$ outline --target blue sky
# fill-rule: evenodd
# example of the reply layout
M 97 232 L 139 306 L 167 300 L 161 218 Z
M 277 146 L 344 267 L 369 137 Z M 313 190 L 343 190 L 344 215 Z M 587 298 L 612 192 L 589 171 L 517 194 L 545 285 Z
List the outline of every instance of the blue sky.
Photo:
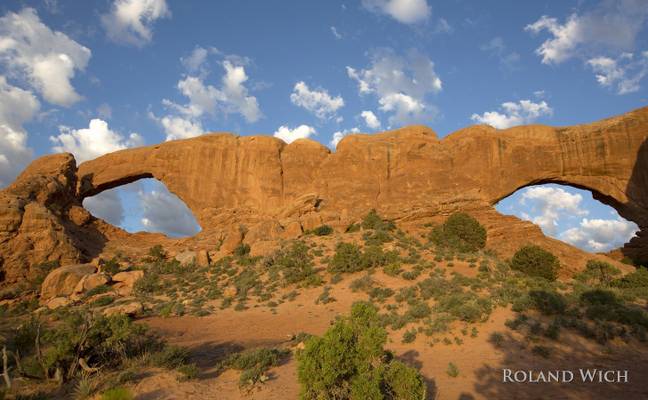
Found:
M 648 105 L 648 0 L 592 1 L 432 1 L 428 0 L 294 1 L 229 1 L 206 2 L 162 0 L 46 1 L 6 1 L 0 5 L 0 185 L 7 185 L 32 158 L 58 151 L 69 151 L 83 161 L 113 150 L 217 131 L 275 135 L 287 141 L 306 136 L 334 148 L 335 140 L 352 131 L 375 132 L 412 123 L 425 123 L 442 136 L 472 123 L 487 123 L 499 128 L 535 122 L 553 125 L 569 125 L 593 121 Z M 522 191 L 503 201 L 497 209 L 535 221 L 549 234 L 591 250 L 604 250 L 628 240 L 634 227 L 591 199 L 589 193 L 554 186 L 538 191 Z M 161 230 L 174 235 L 189 235 L 196 229 L 186 212 L 160 184 L 140 182 L 90 200 L 87 206 L 96 214 L 130 230 Z

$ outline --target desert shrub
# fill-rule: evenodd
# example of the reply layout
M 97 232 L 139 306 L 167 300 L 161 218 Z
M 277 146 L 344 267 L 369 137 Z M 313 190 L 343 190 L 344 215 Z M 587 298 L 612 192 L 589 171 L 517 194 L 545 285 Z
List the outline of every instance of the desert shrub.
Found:
M 331 286 L 325 286 L 322 293 L 319 295 L 315 302 L 315 304 L 326 304 L 337 301 L 336 300 L 336 299 L 330 295 Z
M 159 244 L 150 248 L 148 252 L 148 255 L 152 261 L 162 261 L 166 260 L 167 256 L 167 254 L 164 250 L 162 246 Z
M 457 366 L 453 363 L 451 361 L 448 365 L 446 372 L 450 377 L 457 377 L 459 374 L 459 370 Z
M 394 277 L 399 275 L 402 271 L 401 266 L 400 264 L 396 262 L 397 263 L 392 263 L 388 264 L 383 267 L 383 272 L 388 275 Z
M 106 306 L 113 303 L 115 299 L 113 296 L 105 296 L 98 298 L 91 303 L 90 305 L 94 307 L 101 307 Z
M 564 313 L 567 307 L 567 303 L 563 296 L 556 292 L 540 290 L 533 290 L 529 292 L 529 297 L 533 306 L 544 315 L 559 315 Z
M 114 257 L 109 260 L 105 261 L 101 267 L 102 271 L 111 275 L 113 275 L 119 272 L 120 272 L 120 265 L 116 257 Z
M 538 246 L 533 245 L 529 245 L 521 248 L 517 251 L 511 260 L 511 268 L 522 272 L 530 276 L 541 277 L 551 281 L 556 280 L 559 267 L 559 260 L 551 253 Z
M 376 308 L 369 303 L 360 302 L 353 305 L 350 316 L 341 318 L 321 337 L 312 337 L 306 341 L 304 350 L 298 353 L 298 378 L 301 385 L 301 398 L 310 400 L 321 399 L 378 399 L 397 394 L 409 394 L 413 397 L 401 398 L 421 399 L 425 398 L 426 387 L 418 371 L 401 364 L 397 364 L 383 348 L 387 338 L 387 333 L 381 325 Z
M 632 288 L 648 288 L 648 268 L 643 267 L 639 267 L 633 272 L 628 274 L 621 278 L 613 280 L 610 284 L 615 287 L 627 289 Z
M 591 285 L 609 286 L 612 281 L 613 281 L 614 277 L 620 275 L 621 271 L 609 263 L 597 260 L 589 260 L 586 265 L 586 269 L 582 272 L 575 276 L 575 279 Z
M 612 291 L 596 289 L 582 293 L 580 298 L 582 303 L 586 306 L 586 316 L 591 319 L 599 321 L 605 321 L 616 322 L 634 327 L 639 330 L 643 331 L 648 329 L 648 313 L 638 306 L 623 304 Z
M 360 264 L 362 269 L 381 267 L 397 260 L 397 254 L 390 252 L 384 252 L 381 246 L 376 245 L 366 246 L 361 256 Z
M 374 288 L 371 288 L 368 292 L 368 293 L 370 297 L 373 301 L 382 302 L 386 301 L 387 298 L 391 297 L 394 293 L 393 289 L 387 288 L 383 288 L 378 287 Z
M 127 316 L 121 315 L 107 317 L 85 311 L 64 311 L 59 314 L 59 320 L 53 326 L 46 326 L 34 319 L 23 325 L 10 337 L 7 346 L 8 350 L 20 353 L 22 365 L 30 371 L 30 375 L 43 378 L 51 378 L 57 369 L 61 374 L 61 378 L 66 381 L 73 379 L 81 372 L 77 362 L 82 358 L 93 367 L 109 370 L 120 366 L 128 359 L 160 348 L 164 345 L 149 334 L 143 325 L 134 324 Z M 43 356 L 37 354 L 37 342 Z
M 490 335 L 489 340 L 489 342 L 495 346 L 495 347 L 500 348 L 504 342 L 505 339 L 503 334 L 499 332 L 494 332 Z
M 539 356 L 543 358 L 549 358 L 549 357 L 551 353 L 551 349 L 548 347 L 540 345 L 535 345 L 532 349 L 532 353 Z
M 357 245 L 350 243 L 341 242 L 336 245 L 335 253 L 329 263 L 328 268 L 330 272 L 355 272 L 360 271 L 363 267 L 361 257 L 362 259 L 362 253 Z
M 399 361 L 394 360 L 389 365 L 384 375 L 385 388 L 385 398 L 390 399 L 404 399 L 420 400 L 425 398 L 426 392 L 426 387 L 420 374 L 414 369 Z
M 134 398 L 131 392 L 127 388 L 121 387 L 117 387 L 115 388 L 109 389 L 102 393 L 101 400 L 133 400 Z
M 488 318 L 492 310 L 492 303 L 486 298 L 482 298 L 471 292 L 465 293 L 460 292 L 450 294 L 446 296 L 439 297 L 435 309 L 440 312 L 445 312 L 462 321 L 467 322 L 474 322 L 483 321 Z
M 309 247 L 302 241 L 293 241 L 290 245 L 275 252 L 272 256 L 265 260 L 264 264 L 270 272 L 271 276 L 280 276 L 285 284 L 291 284 L 303 282 L 316 282 L 316 274 L 312 258 L 309 253 Z
M 369 292 L 372 288 L 375 283 L 374 279 L 370 275 L 366 275 L 353 281 L 352 281 L 349 287 L 354 292 L 361 291 L 365 292 Z
M 280 365 L 290 354 L 289 350 L 277 348 L 260 348 L 262 349 L 247 350 L 243 352 L 234 354 L 230 356 L 218 365 L 218 369 L 224 369 L 231 368 L 242 371 L 239 380 L 239 386 L 250 386 L 259 382 L 263 382 L 265 378 L 265 373 L 272 367 Z
M 150 271 L 146 273 L 134 283 L 133 288 L 134 293 L 138 295 L 143 296 L 154 294 L 161 290 L 161 284 L 159 274 Z
M 250 253 L 251 249 L 249 244 L 241 243 L 233 250 L 233 252 L 234 256 L 238 257 L 242 257 L 246 256 Z
M 332 227 L 328 225 L 322 225 L 315 228 L 311 231 L 314 234 L 318 236 L 326 236 L 332 234 L 334 231 Z
M 468 214 L 464 213 L 454 213 L 445 221 L 443 225 L 433 228 L 429 236 L 430 241 L 441 247 L 444 247 L 465 253 L 477 251 L 485 247 L 487 234 L 485 228 L 474 218 Z
M 363 229 L 369 229 L 378 230 L 391 231 L 395 229 L 395 224 L 391 221 L 385 220 L 377 213 L 375 209 L 372 209 L 363 219 L 361 225 Z
M 412 343 L 416 339 L 417 333 L 416 329 L 410 329 L 403 334 L 402 343 Z
M 162 368 L 173 369 L 180 367 L 187 364 L 189 356 L 189 352 L 184 348 L 177 346 L 165 346 L 165 347 L 151 356 L 151 361 L 154 365 Z
M 419 319 L 424 318 L 430 316 L 432 311 L 429 305 L 425 302 L 417 301 L 411 305 L 407 312 L 408 316 L 414 319 Z

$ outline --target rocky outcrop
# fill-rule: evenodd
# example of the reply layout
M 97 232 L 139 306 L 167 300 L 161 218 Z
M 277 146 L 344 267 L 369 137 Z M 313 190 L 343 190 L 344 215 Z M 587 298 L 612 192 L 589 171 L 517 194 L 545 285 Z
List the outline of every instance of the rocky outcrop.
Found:
M 546 183 L 560 183 L 590 190 L 597 199 L 615 208 L 622 216 L 637 223 L 643 231 L 622 250 L 629 257 L 648 260 L 648 107 L 592 124 L 567 127 L 535 125 L 499 130 L 486 126 L 471 126 L 439 140 L 432 130 L 421 125 L 378 134 L 345 136 L 334 153 L 317 142 L 303 139 L 288 144 L 269 136 L 240 137 L 223 133 L 115 152 L 81 164 L 77 172 L 69 155 L 48 156 L 34 162 L 11 186 L 0 193 L 0 248 L 7 277 L 15 277 L 39 259 L 81 259 L 111 246 L 129 249 L 149 242 L 142 236 L 132 237 L 88 215 L 79 205 L 84 198 L 142 178 L 156 177 L 187 204 L 204 230 L 195 237 L 181 241 L 168 239 L 164 244 L 194 251 L 216 248 L 228 252 L 240 243 L 292 237 L 323 223 L 342 229 L 372 208 L 404 225 L 439 219 L 457 210 L 470 211 L 489 228 L 490 245 L 507 256 L 518 246 L 531 241 L 556 249 L 564 263 L 581 263 L 589 256 L 565 244 L 545 237 L 536 226 L 518 219 L 499 215 L 491 206 L 524 186 Z M 85 229 L 89 234 L 79 235 L 79 229 Z
M 40 296 L 42 300 L 45 300 L 57 297 L 64 297 L 73 294 L 78 284 L 88 276 L 95 273 L 96 267 L 90 264 L 81 264 L 77 265 L 71 265 L 57 268 L 50 272 L 42 283 Z

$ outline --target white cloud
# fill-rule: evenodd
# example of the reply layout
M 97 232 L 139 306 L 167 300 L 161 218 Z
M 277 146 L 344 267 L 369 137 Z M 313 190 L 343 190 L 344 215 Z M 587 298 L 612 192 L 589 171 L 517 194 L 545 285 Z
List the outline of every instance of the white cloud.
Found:
M 370 68 L 361 70 L 347 67 L 347 73 L 350 78 L 357 81 L 360 94 L 373 94 L 377 96 L 382 111 L 394 114 L 389 118 L 389 124 L 403 124 L 423 122 L 432 120 L 438 113 L 437 107 L 426 102 L 426 97 L 430 94 L 439 92 L 442 88 L 442 82 L 434 70 L 434 63 L 428 58 L 415 51 L 410 51 L 406 59 L 396 55 L 390 50 L 383 50 L 373 54 Z
M 188 207 L 176 196 L 168 191 L 164 185 L 157 183 L 156 188 L 148 192 L 140 191 L 138 195 L 143 212 L 141 222 L 147 231 L 164 233 L 170 236 L 179 237 L 193 236 L 200 231 L 200 228 Z
M 556 18 L 543 16 L 535 22 L 526 26 L 524 30 L 537 34 L 544 30 L 548 31 L 553 37 L 543 42 L 536 52 L 545 64 L 556 64 L 561 63 L 577 55 L 603 49 L 618 51 L 626 51 L 632 49 L 637 36 L 644 26 L 648 15 L 648 3 L 644 0 L 621 0 L 619 1 L 602 1 L 599 6 L 592 10 L 581 14 L 575 13 L 569 16 L 565 22 L 561 24 Z
M 180 116 L 166 116 L 159 118 L 151 113 L 149 116 L 156 121 L 161 124 L 165 132 L 167 141 L 181 139 L 185 139 L 195 137 L 203 134 L 205 131 L 200 121 L 195 120 L 191 118 L 187 118 Z
M 563 189 L 549 186 L 536 186 L 525 189 L 520 199 L 520 204 L 525 206 L 530 205 L 530 212 L 522 215 L 524 219 L 530 220 L 541 227 L 544 232 L 550 235 L 555 235 L 558 227 L 558 223 L 559 219 L 569 216 L 584 216 L 589 212 L 581 207 L 583 197 L 577 193 L 572 194 Z
M 378 129 L 381 127 L 381 123 L 377 116 L 371 111 L 362 111 L 360 115 L 363 118 L 366 125 L 368 127 L 371 129 Z
M 331 26 L 330 28 L 332 33 L 333 34 L 335 38 L 339 40 L 343 38 L 342 34 L 340 33 L 339 32 L 335 26 Z
M 171 14 L 165 0 L 115 0 L 109 13 L 102 16 L 101 21 L 109 38 L 113 41 L 141 47 L 148 43 L 152 40 L 153 33 L 152 31 L 155 21 L 162 18 L 170 17 Z
M 291 130 L 288 126 L 281 126 L 274 132 L 274 136 L 281 139 L 287 143 L 291 143 L 296 140 L 303 138 L 307 138 L 316 133 L 315 128 L 307 125 L 303 124 Z
M 139 146 L 143 144 L 143 139 L 138 133 L 131 133 L 127 138 L 109 129 L 107 122 L 100 119 L 92 119 L 89 124 L 89 128 L 75 129 L 64 126 L 59 126 L 60 134 L 57 136 L 51 136 L 50 141 L 55 144 L 52 151 L 59 152 L 68 152 L 74 155 L 78 163 L 93 159 L 105 154 L 130 147 Z
M 513 51 L 509 51 L 502 38 L 500 37 L 495 37 L 488 42 L 480 46 L 480 50 L 487 52 L 493 56 L 497 57 L 502 67 L 510 70 L 515 68 L 517 63 L 520 61 L 520 57 L 518 53 Z
M 426 0 L 362 0 L 363 7 L 372 12 L 388 15 L 400 22 L 406 24 L 412 24 L 422 22 L 428 19 L 431 13 L 431 9 Z
M 23 127 L 24 123 L 32 119 L 38 111 L 40 106 L 38 101 L 32 93 L 9 84 L 4 76 L 0 75 L 0 188 L 10 183 L 32 158 L 32 150 L 27 145 L 28 134 Z
M 18 13 L 11 12 L 0 18 L 0 59 L 12 75 L 24 77 L 48 102 L 63 106 L 68 106 L 80 100 L 81 96 L 77 93 L 71 83 L 76 70 L 84 70 L 91 56 L 91 51 L 68 37 L 64 33 L 52 30 L 41 22 L 35 10 L 31 8 L 26 8 Z
M 640 82 L 648 73 L 648 50 L 640 54 L 637 60 L 632 53 L 624 53 L 616 59 L 603 56 L 596 57 L 588 60 L 587 63 L 595 73 L 597 82 L 602 86 L 614 89 L 619 95 L 637 92 L 640 88 Z
M 239 114 L 248 122 L 257 122 L 262 116 L 256 97 L 250 95 L 245 83 L 248 79 L 243 63 L 247 61 L 241 57 L 229 56 L 219 64 L 224 68 L 220 88 L 204 82 L 209 72 L 206 66 L 206 57 L 209 52 L 218 53 L 217 49 L 211 49 L 204 52 L 197 47 L 189 57 L 180 60 L 190 71 L 199 72 L 197 76 L 192 75 L 186 76 L 178 82 L 177 88 L 181 94 L 188 98 L 188 103 L 182 105 L 166 99 L 161 102 L 173 113 L 158 118 L 152 113 L 148 113 L 151 117 L 163 126 L 166 134 L 166 140 L 172 140 L 197 136 L 205 132 L 202 123 L 202 118 L 208 116 Z
M 481 115 L 475 114 L 471 115 L 471 120 L 481 123 L 490 125 L 498 129 L 505 129 L 514 126 L 532 123 L 542 116 L 549 116 L 553 114 L 552 108 L 544 101 L 536 103 L 530 100 L 522 100 L 517 103 L 513 102 L 504 102 L 501 107 L 503 112 L 494 111 L 486 112 Z
M 93 216 L 100 218 L 113 225 L 118 226 L 121 224 L 124 218 L 124 209 L 118 192 L 121 188 L 104 191 L 97 195 L 83 199 L 83 207 L 87 209 Z
M 638 230 L 637 224 L 620 219 L 588 219 L 586 218 L 581 221 L 580 226 L 569 229 L 560 234 L 560 238 L 565 241 L 576 246 L 590 251 L 599 252 L 605 252 L 619 247 L 630 240 Z
M 344 106 L 344 100 L 341 96 L 331 97 L 325 89 L 315 90 L 311 90 L 305 82 L 301 81 L 296 83 L 290 96 L 291 102 L 296 105 L 305 109 L 312 113 L 321 119 L 325 119 L 335 115 L 338 109 Z
M 330 145 L 334 148 L 336 148 L 338 144 L 343 138 L 349 134 L 355 133 L 359 133 L 359 129 L 356 127 L 353 128 L 348 130 L 338 131 L 333 134 L 331 142 L 330 140 Z

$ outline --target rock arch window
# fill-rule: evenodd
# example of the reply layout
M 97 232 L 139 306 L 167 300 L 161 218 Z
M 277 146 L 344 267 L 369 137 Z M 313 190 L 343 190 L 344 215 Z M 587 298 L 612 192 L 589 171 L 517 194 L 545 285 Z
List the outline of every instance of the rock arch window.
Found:
M 520 218 L 531 221 L 540 226 L 545 235 L 561 240 L 589 252 L 606 252 L 621 247 L 631 239 L 639 229 L 636 223 L 621 218 L 615 209 L 594 199 L 591 192 L 569 186 L 552 183 L 526 187 L 519 190 L 501 201 L 496 205 L 496 209 L 503 214 L 514 215 Z
M 141 231 L 161 233 L 171 237 L 190 237 L 200 232 L 201 228 L 190 210 L 184 202 L 169 191 L 163 183 L 153 178 L 146 178 L 115 188 L 106 190 L 94 196 L 85 198 L 82 205 L 95 216 L 100 218 L 131 233 Z

